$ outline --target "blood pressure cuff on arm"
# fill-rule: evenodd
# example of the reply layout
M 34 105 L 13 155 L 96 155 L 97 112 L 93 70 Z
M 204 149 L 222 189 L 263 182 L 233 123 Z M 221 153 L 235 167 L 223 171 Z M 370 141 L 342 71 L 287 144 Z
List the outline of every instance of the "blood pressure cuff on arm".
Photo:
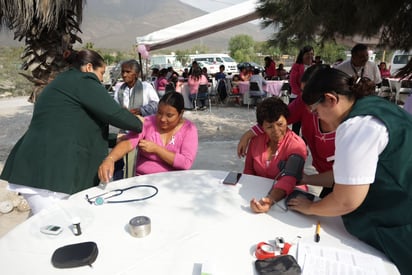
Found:
M 61 247 L 55 250 L 52 256 L 51 260 L 54 267 L 59 268 L 69 268 L 82 266 L 87 265 L 91 266 L 91 264 L 97 259 L 98 251 L 97 244 L 93 242 L 84 242 L 82 243 L 72 244 Z
M 289 158 L 285 161 L 283 161 L 279 163 L 279 168 L 281 171 L 281 175 L 279 176 L 291 176 L 295 177 L 298 182 L 302 179 L 302 172 L 304 167 L 305 161 L 303 157 L 299 155 L 295 154 L 293 154 L 289 156 Z
M 259 275 L 300 275 L 302 272 L 301 268 L 294 257 L 290 255 L 283 255 L 262 260 L 255 260 L 255 267 Z

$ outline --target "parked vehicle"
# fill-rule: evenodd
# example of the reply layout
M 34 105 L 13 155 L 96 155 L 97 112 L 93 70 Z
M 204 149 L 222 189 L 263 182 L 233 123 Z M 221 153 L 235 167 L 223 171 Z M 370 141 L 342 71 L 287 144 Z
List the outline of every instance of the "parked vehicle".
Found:
M 390 73 L 391 75 L 395 75 L 398 70 L 406 65 L 412 57 L 412 50 L 410 51 L 406 51 L 398 50 L 396 51 L 395 51 L 392 57 L 390 67 Z
M 236 61 L 228 55 L 226 54 L 197 54 L 195 55 L 191 55 L 190 57 L 192 61 L 196 60 L 197 61 L 207 61 L 219 66 L 222 63 L 225 67 L 225 73 L 230 75 L 238 73 L 238 70 Z
M 219 72 L 219 67 L 222 63 L 215 64 L 211 62 L 205 61 L 197 61 L 197 62 L 201 68 L 206 67 L 207 71 L 209 75 L 213 75 Z

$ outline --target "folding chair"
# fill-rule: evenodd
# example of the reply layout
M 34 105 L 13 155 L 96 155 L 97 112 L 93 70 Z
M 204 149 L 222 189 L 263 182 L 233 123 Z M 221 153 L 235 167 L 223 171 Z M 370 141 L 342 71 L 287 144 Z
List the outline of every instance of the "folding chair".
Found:
M 285 104 L 289 104 L 289 96 L 291 92 L 291 88 L 289 82 L 285 80 L 281 88 L 281 94 L 280 96 L 282 100 L 283 100 Z
M 220 81 L 224 81 L 224 82 L 226 89 L 227 96 L 226 97 L 226 104 L 228 104 L 231 100 L 235 99 L 238 104 L 240 105 L 240 100 L 242 96 L 243 95 L 239 93 L 239 91 L 238 87 L 233 87 L 232 83 L 230 79 L 225 79 Z
M 217 82 L 215 92 L 216 90 L 217 97 L 218 95 L 218 100 L 223 103 L 228 97 L 228 90 L 226 82 L 226 79 L 219 79 Z
M 394 98 L 393 90 L 392 89 L 389 81 L 387 78 L 383 78 L 380 87 L 379 86 L 377 90 L 378 94 L 377 95 L 381 97 L 383 97 L 389 100 L 393 100 L 391 99 Z
M 262 90 L 260 88 L 257 82 L 250 82 L 249 85 L 249 92 L 248 107 L 249 110 L 250 106 L 252 101 L 253 103 L 253 105 L 256 106 L 259 101 L 266 97 L 266 93 Z
M 196 93 L 196 95 L 194 99 L 193 100 L 193 105 L 196 112 L 198 110 L 197 103 L 198 100 L 208 100 L 209 108 L 211 113 L 211 101 L 209 95 L 209 86 L 206 84 L 201 84 L 203 85 L 199 85 L 199 87 Z
M 212 84 L 211 88 L 210 86 L 209 99 L 210 99 L 210 103 L 214 102 L 217 106 L 218 105 L 222 102 L 220 97 L 218 89 L 218 85 L 217 84 L 215 88 L 213 85 L 213 81 Z

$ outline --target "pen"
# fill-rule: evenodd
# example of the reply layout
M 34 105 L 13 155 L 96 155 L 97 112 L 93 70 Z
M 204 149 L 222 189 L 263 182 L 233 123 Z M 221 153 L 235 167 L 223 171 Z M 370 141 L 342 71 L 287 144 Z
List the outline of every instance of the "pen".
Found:
M 319 242 L 320 240 L 320 221 L 317 222 L 316 231 L 315 238 L 315 242 Z

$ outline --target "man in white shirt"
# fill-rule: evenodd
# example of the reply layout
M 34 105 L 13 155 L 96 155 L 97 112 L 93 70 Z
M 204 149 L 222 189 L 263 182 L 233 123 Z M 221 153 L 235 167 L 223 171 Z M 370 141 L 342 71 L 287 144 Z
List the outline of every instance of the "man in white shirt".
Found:
M 147 116 L 155 114 L 157 111 L 159 99 L 158 95 L 151 84 L 147 82 L 143 82 L 138 79 L 138 76 L 140 72 L 140 67 L 137 61 L 132 59 L 122 63 L 121 69 L 121 73 L 124 83 L 119 86 L 115 91 L 114 96 L 114 100 L 134 114 L 136 115 Z M 135 172 L 136 149 L 127 154 L 125 160 L 121 159 L 115 163 L 115 172 L 113 176 L 114 180 L 122 179 L 124 177 L 134 176 Z M 126 171 L 124 173 L 123 168 L 125 163 L 127 163 Z
M 356 78 L 362 77 L 366 77 L 372 80 L 376 84 L 380 84 L 382 81 L 381 76 L 379 70 L 377 66 L 373 61 L 369 61 L 369 57 L 368 50 L 367 46 L 363 44 L 356 44 L 351 51 L 351 59 L 344 61 L 335 67 L 335 68 L 340 70 Z
M 157 112 L 157 106 L 159 101 L 159 97 L 151 84 L 147 82 L 143 82 L 138 79 L 138 76 L 140 72 L 140 67 L 137 61 L 132 59 L 127 61 L 123 62 L 121 68 L 121 73 L 124 83 L 118 87 L 115 91 L 114 96 L 115 101 L 125 108 L 129 109 L 133 114 L 137 115 L 146 116 L 154 114 Z

